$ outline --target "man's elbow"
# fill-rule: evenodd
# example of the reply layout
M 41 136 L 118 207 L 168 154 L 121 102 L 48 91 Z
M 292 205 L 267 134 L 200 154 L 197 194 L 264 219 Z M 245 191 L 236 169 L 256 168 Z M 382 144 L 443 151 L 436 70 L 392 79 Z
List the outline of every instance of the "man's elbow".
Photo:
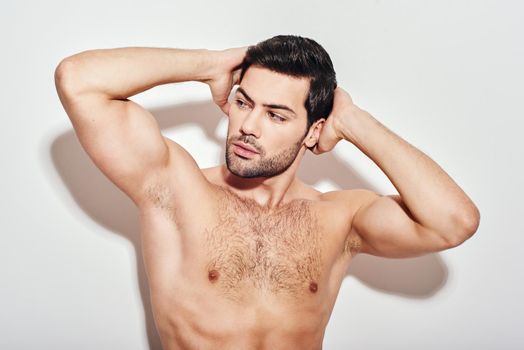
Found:
M 478 208 L 474 205 L 473 204 L 471 208 L 463 217 L 463 225 L 465 232 L 469 239 L 469 237 L 470 237 L 477 231 L 480 224 L 480 212 Z
M 69 95 L 75 95 L 89 86 L 87 82 L 91 80 L 93 74 L 87 70 L 90 52 L 95 50 L 86 50 L 66 57 L 61 60 L 55 68 L 54 75 L 55 85 L 58 92 Z
M 474 235 L 477 231 L 480 224 L 480 213 L 477 207 L 473 206 L 467 213 L 463 213 L 457 221 L 457 227 L 460 228 L 457 233 L 452 236 L 448 239 L 451 248 L 459 245 L 463 243 Z
M 75 64 L 71 58 L 67 57 L 60 61 L 56 68 L 55 67 L 54 76 L 55 85 L 57 92 L 61 95 L 69 95 L 73 89 L 74 78 L 72 78 L 75 67 Z

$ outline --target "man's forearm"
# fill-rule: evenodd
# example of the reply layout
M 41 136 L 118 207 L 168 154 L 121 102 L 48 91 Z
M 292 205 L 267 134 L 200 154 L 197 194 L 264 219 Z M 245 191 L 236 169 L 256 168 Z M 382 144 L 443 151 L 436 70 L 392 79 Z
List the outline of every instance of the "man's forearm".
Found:
M 478 209 L 464 192 L 440 166 L 425 154 L 401 138 L 386 127 L 368 113 L 364 111 L 363 113 L 356 113 L 350 121 L 346 121 L 340 128 L 345 139 L 354 144 L 381 168 L 394 185 L 416 221 L 426 227 L 445 233 L 455 233 L 461 231 L 471 231 L 476 222 L 478 215 Z
M 202 49 L 130 47 L 110 49 L 99 49 L 84 51 L 66 58 L 60 63 L 56 71 L 56 78 L 66 89 L 74 94 L 96 91 L 104 94 L 113 99 L 124 99 L 161 84 L 189 81 L 203 81 L 209 78 L 210 73 L 214 66 L 212 50 Z

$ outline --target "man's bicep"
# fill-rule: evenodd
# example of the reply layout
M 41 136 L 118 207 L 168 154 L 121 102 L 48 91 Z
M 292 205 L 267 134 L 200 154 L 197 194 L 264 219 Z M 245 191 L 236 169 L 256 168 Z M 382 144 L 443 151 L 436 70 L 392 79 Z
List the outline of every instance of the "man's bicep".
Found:
M 136 203 L 139 199 L 145 182 L 148 175 L 167 166 L 169 158 L 169 149 L 165 138 L 161 133 L 157 122 L 152 114 L 131 100 L 113 100 L 94 93 L 86 94 L 68 100 L 66 109 L 81 145 L 98 168 L 116 185 Z
M 360 190 L 359 199 L 362 203 L 352 219 L 352 233 L 358 235 L 362 242 L 360 252 L 382 257 L 397 258 L 415 257 L 449 248 L 449 242 L 440 234 L 423 226 L 414 220 L 406 206 L 399 195 L 382 195 L 366 190 Z

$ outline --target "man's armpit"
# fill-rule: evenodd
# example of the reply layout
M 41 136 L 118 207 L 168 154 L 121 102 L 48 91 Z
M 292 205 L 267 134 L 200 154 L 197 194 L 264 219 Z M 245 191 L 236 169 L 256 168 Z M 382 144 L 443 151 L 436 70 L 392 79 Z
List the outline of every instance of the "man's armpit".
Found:
M 354 256 L 360 252 L 362 247 L 362 240 L 360 236 L 355 232 L 352 230 L 348 236 L 345 241 L 344 249 L 344 253 Z

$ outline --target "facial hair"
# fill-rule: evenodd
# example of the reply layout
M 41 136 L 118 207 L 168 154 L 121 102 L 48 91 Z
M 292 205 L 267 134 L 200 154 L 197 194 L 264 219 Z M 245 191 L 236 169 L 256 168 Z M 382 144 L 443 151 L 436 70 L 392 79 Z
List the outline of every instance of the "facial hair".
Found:
M 254 145 L 249 140 L 249 136 L 243 136 L 237 140 L 251 145 L 260 152 L 258 155 L 250 159 L 244 159 L 230 151 L 230 145 L 232 140 L 228 134 L 225 155 L 227 168 L 234 174 L 240 177 L 246 178 L 267 177 L 275 176 L 281 174 L 289 168 L 296 158 L 301 148 L 303 139 L 300 139 L 294 144 L 288 148 L 281 151 L 274 155 L 267 157 L 265 152 Z

